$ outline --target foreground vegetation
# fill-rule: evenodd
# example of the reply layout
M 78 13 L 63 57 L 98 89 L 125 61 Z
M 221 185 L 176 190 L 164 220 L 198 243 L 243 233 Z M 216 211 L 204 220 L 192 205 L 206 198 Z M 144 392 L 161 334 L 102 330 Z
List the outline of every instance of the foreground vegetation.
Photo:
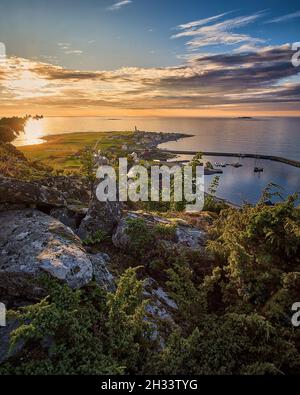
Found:
M 22 118 L 17 117 L 7 118 L 1 118 L 0 121 L 0 142 L 9 143 L 13 141 L 24 129 L 24 127 L 27 121 L 30 117 L 26 116 Z
M 157 257 L 161 260 L 160 268 L 164 273 L 159 280 L 166 288 L 178 306 L 174 324 L 158 333 L 164 333 L 163 341 L 157 333 L 160 323 L 146 319 L 147 314 L 142 282 L 148 271 L 147 259 L 153 259 L 153 255 L 147 253 L 147 248 L 153 252 L 155 243 L 144 243 L 145 239 L 150 241 L 155 234 L 147 235 L 142 223 L 131 223 L 132 235 L 137 251 L 144 251 L 140 256 L 133 250 L 128 252 L 136 259 L 136 266 L 143 265 L 141 269 L 125 268 L 119 280 L 116 293 L 110 295 L 93 284 L 77 292 L 52 282 L 48 283 L 49 296 L 38 304 L 20 309 L 10 314 L 22 324 L 12 335 L 12 349 L 22 341 L 26 345 L 21 352 L 13 353 L 10 361 L 1 367 L 1 373 L 50 374 L 164 373 L 169 374 L 300 374 L 300 332 L 291 325 L 291 306 L 300 296 L 300 209 L 295 207 L 295 196 L 291 198 L 272 207 L 261 202 L 256 207 L 246 206 L 240 210 L 228 209 L 223 211 L 211 229 L 211 239 L 207 248 L 217 256 L 209 268 L 197 253 L 190 255 L 169 250 L 163 254 L 157 245 Z M 155 229 L 156 235 L 164 231 L 172 238 L 172 230 Z M 138 240 L 133 232 L 143 229 L 143 237 Z
M 41 285 L 47 296 L 38 303 L 11 309 L 7 321 L 16 328 L 11 335 L 10 357 L 0 365 L 0 374 L 237 374 L 300 374 L 300 331 L 291 324 L 293 303 L 300 301 L 300 211 L 296 195 L 273 205 L 271 201 L 274 196 L 271 187 L 267 189 L 256 206 L 246 205 L 239 209 L 229 208 L 214 199 L 219 181 L 217 177 L 212 184 L 205 205 L 210 222 L 206 229 L 209 233 L 205 256 L 199 251 L 177 249 L 173 241 L 177 227 L 160 223 L 149 227 L 143 218 L 127 219 L 129 247 L 124 253 L 117 252 L 109 235 L 100 231 L 83 241 L 90 251 L 108 252 L 112 259 L 111 265 L 117 284 L 116 292 L 110 293 L 101 288 L 94 282 L 79 290 L 73 290 L 47 277 L 43 277 Z M 0 144 L 0 173 L 8 177 L 31 180 L 65 172 L 79 172 L 90 180 L 92 172 L 90 147 L 101 148 L 112 162 L 121 154 L 124 142 L 131 144 L 133 135 L 129 132 L 111 135 L 107 133 L 91 133 L 51 136 L 44 145 L 21 148 L 26 156 L 5 141 Z M 176 304 L 169 321 L 149 313 L 150 300 L 144 291 L 149 278 L 153 278 Z M 202 216 L 187 217 L 181 205 L 167 204 L 163 206 L 138 203 L 130 209 L 145 209 L 173 219 L 190 221 L 194 225 Z

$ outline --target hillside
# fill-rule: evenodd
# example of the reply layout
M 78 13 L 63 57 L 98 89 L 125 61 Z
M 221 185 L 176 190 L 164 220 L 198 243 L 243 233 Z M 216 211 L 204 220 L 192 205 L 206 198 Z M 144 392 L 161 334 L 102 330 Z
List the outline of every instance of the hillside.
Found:
M 272 192 L 269 188 L 257 206 L 245 206 L 240 209 L 223 207 L 211 196 L 205 205 L 212 211 L 188 214 L 171 206 L 155 207 L 131 203 L 127 205 L 116 202 L 99 203 L 95 195 L 95 187 L 80 166 L 82 143 L 80 136 L 65 136 L 61 146 L 59 137 L 54 137 L 43 147 L 22 149 L 30 159 L 9 144 L 1 144 L 0 197 L 0 298 L 8 306 L 8 325 L 0 330 L 0 374 L 261 374 L 300 374 L 300 333 L 293 327 L 291 307 L 300 297 L 300 211 L 295 205 L 295 197 L 271 206 Z M 79 170 L 70 175 L 58 174 L 49 167 L 50 160 L 70 171 L 73 165 Z M 94 144 L 96 136 L 88 136 L 88 145 Z M 46 158 L 47 165 L 32 160 Z M 105 135 L 106 153 L 111 153 Z M 70 163 L 70 155 L 77 163 Z M 70 139 L 70 149 L 65 139 Z

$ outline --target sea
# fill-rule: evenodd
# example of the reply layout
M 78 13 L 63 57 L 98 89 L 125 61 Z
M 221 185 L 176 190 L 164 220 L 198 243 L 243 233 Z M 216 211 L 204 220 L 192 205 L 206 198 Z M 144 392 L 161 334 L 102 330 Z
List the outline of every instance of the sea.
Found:
M 219 152 L 219 153 L 234 152 L 242 155 L 246 153 L 279 156 L 300 161 L 300 118 L 295 117 L 283 118 L 278 117 L 240 118 L 171 118 L 165 117 L 157 118 L 145 117 L 141 118 L 135 117 L 110 118 L 105 117 L 50 117 L 37 121 L 31 119 L 25 129 L 25 133 L 21 134 L 15 142 L 15 146 L 42 144 L 44 136 L 49 135 L 78 132 L 125 131 L 137 129 L 152 132 L 176 132 L 194 136 L 163 144 L 161 148 L 173 150 Z M 239 162 L 244 166 L 237 168 L 228 165 L 220 176 L 217 196 L 237 204 L 248 202 L 253 204 L 258 201 L 265 187 L 271 183 L 278 185 L 283 197 L 300 191 L 300 169 L 289 165 L 268 160 L 259 160 L 239 157 L 211 157 L 204 157 L 204 161 L 209 161 L 213 164 L 217 162 L 230 163 Z M 205 176 L 205 187 L 207 191 L 214 176 Z M 264 171 L 258 174 L 253 172 L 255 166 L 262 167 Z M 186 154 L 178 156 L 179 160 L 190 159 L 191 155 Z

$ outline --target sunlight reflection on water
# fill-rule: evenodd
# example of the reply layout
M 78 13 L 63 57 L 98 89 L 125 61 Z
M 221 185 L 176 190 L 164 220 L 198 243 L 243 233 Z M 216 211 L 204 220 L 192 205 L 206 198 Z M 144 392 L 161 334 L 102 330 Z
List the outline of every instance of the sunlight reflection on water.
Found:
M 24 146 L 41 144 L 45 141 L 40 137 L 43 137 L 45 134 L 44 120 L 36 120 L 31 118 L 27 121 L 23 134 L 22 132 L 14 142 L 15 147 L 16 146 Z

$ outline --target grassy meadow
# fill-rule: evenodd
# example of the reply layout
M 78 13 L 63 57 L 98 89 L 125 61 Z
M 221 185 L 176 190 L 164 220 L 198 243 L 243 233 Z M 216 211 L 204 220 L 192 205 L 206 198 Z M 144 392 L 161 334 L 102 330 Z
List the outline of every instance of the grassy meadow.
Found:
M 87 147 L 91 147 L 100 149 L 104 152 L 109 151 L 117 155 L 122 153 L 122 147 L 125 143 L 134 150 L 135 146 L 134 137 L 134 132 L 128 132 L 101 132 L 97 133 L 93 132 L 87 133 L 76 133 L 47 136 L 43 138 L 46 141 L 42 144 L 20 147 L 17 148 L 23 152 L 26 157 L 32 161 L 41 161 L 45 164 L 48 165 L 57 170 L 79 170 L 81 165 L 79 155 L 80 151 Z

